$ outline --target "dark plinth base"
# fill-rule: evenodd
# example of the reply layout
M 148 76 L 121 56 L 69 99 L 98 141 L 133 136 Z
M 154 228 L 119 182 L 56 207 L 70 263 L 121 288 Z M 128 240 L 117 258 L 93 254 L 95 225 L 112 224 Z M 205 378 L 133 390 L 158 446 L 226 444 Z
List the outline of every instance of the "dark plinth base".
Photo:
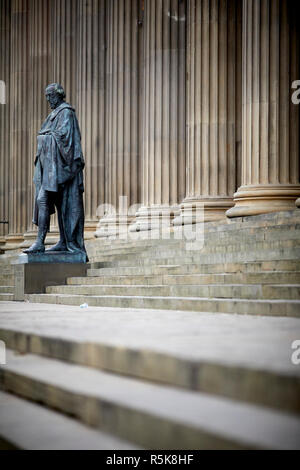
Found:
M 86 263 L 86 257 L 85 253 L 77 252 L 79 253 L 72 253 L 67 251 L 65 252 L 48 252 L 46 251 L 42 253 L 24 253 L 18 256 L 17 264 L 44 263 Z
M 15 289 L 15 300 L 23 301 L 26 294 L 41 293 L 45 293 L 46 286 L 61 285 L 66 284 L 67 277 L 78 277 L 86 275 L 87 263 L 83 261 L 84 255 L 80 253 L 79 254 L 65 253 L 51 253 L 31 254 L 23 254 L 19 256 L 17 261 L 14 265 Z

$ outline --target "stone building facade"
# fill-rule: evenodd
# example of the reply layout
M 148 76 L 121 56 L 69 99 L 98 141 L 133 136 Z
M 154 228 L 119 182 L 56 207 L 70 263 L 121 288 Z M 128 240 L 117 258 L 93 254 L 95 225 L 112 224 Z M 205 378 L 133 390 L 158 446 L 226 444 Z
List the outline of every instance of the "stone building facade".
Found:
M 0 240 L 0 247 L 5 250 L 28 246 L 36 234 L 32 224 L 33 186 L 32 181 L 37 132 L 48 111 L 43 89 L 50 82 L 60 82 L 66 90 L 67 100 L 75 107 L 81 128 L 85 162 L 85 210 L 87 238 L 109 236 L 111 226 L 119 225 L 125 230 L 148 230 L 150 215 L 154 212 L 160 221 L 174 226 L 184 223 L 183 212 L 191 215 L 185 220 L 192 222 L 195 203 L 204 203 L 204 214 L 207 221 L 292 209 L 300 203 L 299 156 L 299 104 L 292 97 L 296 92 L 295 81 L 300 80 L 297 1 L 282 0 L 0 0 L 0 75 L 2 94 L 0 109 L 0 221 Z M 124 195 L 129 208 L 129 217 L 124 217 Z M 56 232 L 55 219 L 51 230 L 54 237 Z

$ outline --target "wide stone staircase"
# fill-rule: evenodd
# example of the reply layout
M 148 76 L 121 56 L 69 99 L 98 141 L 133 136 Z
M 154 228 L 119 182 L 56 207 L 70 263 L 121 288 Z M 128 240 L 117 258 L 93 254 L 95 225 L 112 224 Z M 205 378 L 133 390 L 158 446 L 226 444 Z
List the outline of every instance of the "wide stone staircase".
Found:
M 49 286 L 46 293 L 28 295 L 26 302 L 0 302 L 0 338 L 6 345 L 6 364 L 0 367 L 0 448 L 12 448 L 181 449 L 300 449 L 300 364 L 292 359 L 294 341 L 300 340 L 300 211 L 253 217 L 226 223 L 206 223 L 203 249 L 188 250 L 185 239 L 156 240 L 144 239 L 87 242 L 91 262 L 86 277 L 68 279 L 65 286 Z
M 27 295 L 29 302 L 59 303 L 73 305 L 87 304 L 91 306 L 102 306 L 136 308 L 151 308 L 262 315 L 300 316 L 300 210 L 277 215 L 259 216 L 229 224 L 215 223 L 206 224 L 203 248 L 187 249 L 187 241 L 174 239 L 167 240 L 97 241 L 89 251 L 91 261 L 86 277 L 68 278 L 67 285 L 47 287 L 45 294 Z
M 16 256 L 2 254 L 0 257 L 0 301 L 9 301 L 14 300 L 14 285 L 15 287 L 14 278 L 14 273 L 13 266 L 11 263 L 12 259 Z

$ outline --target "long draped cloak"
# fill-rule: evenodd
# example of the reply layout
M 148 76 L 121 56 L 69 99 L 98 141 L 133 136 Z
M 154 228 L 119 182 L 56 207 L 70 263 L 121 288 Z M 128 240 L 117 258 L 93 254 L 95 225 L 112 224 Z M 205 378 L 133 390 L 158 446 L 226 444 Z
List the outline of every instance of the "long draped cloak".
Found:
M 38 225 L 38 210 L 37 198 L 41 188 L 52 193 L 56 193 L 60 195 L 62 218 L 66 242 L 70 242 L 77 247 L 79 251 L 85 252 L 84 240 L 83 236 L 84 224 L 83 191 L 84 193 L 83 174 L 84 162 L 81 145 L 81 137 L 78 123 L 74 108 L 67 103 L 63 102 L 60 106 L 50 113 L 42 125 L 37 138 L 38 142 L 35 163 L 34 181 L 35 187 L 35 199 L 33 221 L 34 224 Z M 55 210 L 53 200 L 55 198 L 50 198 L 51 202 L 49 208 L 50 214 L 54 214 Z

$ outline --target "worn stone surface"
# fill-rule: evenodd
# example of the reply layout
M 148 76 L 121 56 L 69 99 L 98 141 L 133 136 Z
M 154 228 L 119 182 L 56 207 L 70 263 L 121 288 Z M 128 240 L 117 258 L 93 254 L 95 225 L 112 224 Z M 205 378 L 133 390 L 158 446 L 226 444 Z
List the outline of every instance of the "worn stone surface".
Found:
M 90 341 L 136 348 L 147 348 L 193 360 L 216 360 L 226 364 L 233 362 L 237 364 L 270 369 L 300 375 L 300 369 L 291 364 L 291 342 L 300 335 L 300 320 L 291 318 L 270 318 L 219 314 L 154 310 L 89 307 L 88 309 L 81 309 L 77 306 L 38 304 L 1 302 L 0 307 L 0 328 L 80 341 Z
M 178 311 L 106 308 L 92 308 L 83 309 L 68 306 L 40 304 L 23 304 L 1 303 L 0 308 L 0 339 L 4 340 L 8 347 L 24 352 L 30 352 L 66 361 L 179 386 L 194 390 L 200 390 L 248 402 L 300 413 L 300 369 L 291 362 L 292 342 L 300 336 L 300 321 L 295 319 L 275 318 L 257 318 L 222 314 L 182 312 Z
M 24 356 L 7 351 L 7 365 L 0 367 L 1 386 L 3 390 L 17 391 L 21 396 L 37 401 L 66 413 L 71 413 L 83 422 L 134 442 L 141 446 L 159 449 L 171 448 L 176 449 L 240 449 L 245 448 L 274 449 L 299 449 L 300 435 L 300 418 L 255 406 L 235 402 L 203 393 L 196 393 L 141 381 L 87 368 L 29 354 Z
M 86 426 L 56 412 L 42 407 L 6 393 L 0 392 L 0 412 L 1 416 L 0 427 L 0 449 L 7 449 L 10 445 L 14 448 L 26 450 L 111 450 L 116 449 L 121 450 L 128 450 L 133 448 L 132 445 L 103 432 L 90 429 Z M 134 446 L 135 450 L 139 447 Z

